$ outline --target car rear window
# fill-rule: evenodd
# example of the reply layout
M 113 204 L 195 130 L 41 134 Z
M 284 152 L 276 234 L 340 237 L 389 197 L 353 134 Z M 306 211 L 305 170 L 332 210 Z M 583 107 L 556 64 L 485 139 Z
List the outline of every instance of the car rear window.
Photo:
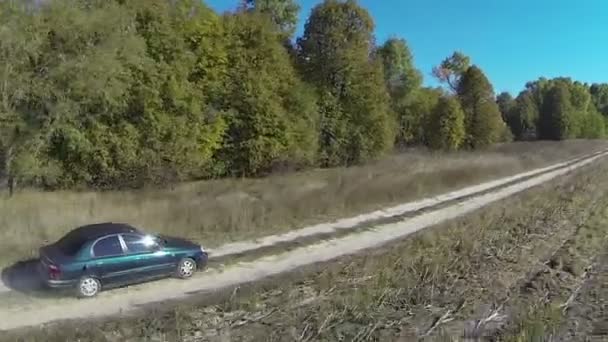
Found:
M 71 232 L 73 233 L 69 233 L 54 244 L 59 250 L 63 254 L 69 256 L 75 256 L 80 250 L 87 240 L 86 238 L 75 232 Z

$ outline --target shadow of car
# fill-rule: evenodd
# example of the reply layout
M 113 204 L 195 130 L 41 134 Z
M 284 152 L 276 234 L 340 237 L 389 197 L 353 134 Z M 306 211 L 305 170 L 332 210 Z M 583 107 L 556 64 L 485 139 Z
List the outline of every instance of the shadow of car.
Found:
M 2 282 L 8 289 L 25 293 L 29 293 L 42 290 L 43 288 L 43 284 L 37 272 L 37 268 L 39 263 L 39 259 L 30 259 L 28 260 L 18 262 L 2 270 L 1 275 Z

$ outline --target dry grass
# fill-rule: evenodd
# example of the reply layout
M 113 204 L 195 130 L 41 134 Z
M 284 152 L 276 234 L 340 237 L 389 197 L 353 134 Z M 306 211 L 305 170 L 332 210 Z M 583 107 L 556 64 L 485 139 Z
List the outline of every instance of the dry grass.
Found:
M 511 324 L 501 333 L 507 341 L 531 341 L 536 337 L 543 336 L 545 340 L 570 341 L 576 336 L 568 336 L 573 332 L 577 332 L 576 337 L 581 340 L 581 330 L 587 328 L 584 323 L 592 324 L 605 318 L 605 313 L 602 312 L 605 305 L 606 285 L 608 265 L 608 258 L 605 257 L 608 234 L 606 227 L 608 220 L 608 209 L 602 205 L 586 223 L 577 227 L 576 231 L 549 259 L 545 266 L 537 270 L 513 295 L 507 304 L 512 316 Z M 579 308 L 575 308 L 575 298 L 582 297 L 582 304 L 590 308 L 587 313 L 582 313 Z M 586 290 L 582 289 L 589 282 L 601 289 Z M 590 334 L 591 330 L 583 333 Z
M 560 317 L 563 322 L 556 331 L 554 341 L 582 342 L 585 341 L 606 341 L 608 338 L 608 308 L 606 301 L 608 298 L 608 273 L 608 250 L 604 239 L 604 245 L 600 254 L 595 258 L 593 266 L 588 269 L 583 281 L 570 296 L 566 302 L 568 306 L 560 311 Z
M 510 287 L 507 280 L 528 269 L 559 244 L 562 229 L 585 222 L 598 212 L 589 209 L 607 206 L 608 197 L 602 189 L 608 186 L 608 163 L 601 163 L 586 168 L 576 175 L 563 178 L 479 211 L 470 216 L 435 228 L 387 248 L 313 267 L 248 287 L 212 296 L 213 305 L 188 304 L 166 311 L 148 311 L 145 317 L 103 321 L 96 324 L 59 325 L 6 334 L 5 341 L 33 341 L 277 341 L 389 341 L 396 340 L 407 341 L 430 330 L 441 332 L 441 323 L 459 315 L 465 317 L 474 314 L 472 309 L 484 304 L 484 299 L 502 294 Z M 577 243 L 572 245 L 579 249 L 584 245 Z M 544 241 L 556 241 L 549 246 Z
M 482 181 L 512 174 L 552 163 L 590 152 L 606 146 L 605 141 L 568 141 L 505 144 L 484 152 L 434 153 L 418 150 L 394 156 L 366 166 L 343 169 L 318 170 L 295 174 L 279 175 L 263 179 L 223 180 L 182 184 L 170 190 L 147 190 L 128 192 L 63 192 L 45 193 L 33 191 L 23 191 L 11 198 L 0 199 L 0 267 L 34 255 L 41 244 L 54 240 L 69 230 L 79 225 L 103 221 L 128 222 L 152 231 L 174 234 L 197 240 L 211 247 L 230 241 L 248 239 L 371 210 L 387 205 L 444 192 Z

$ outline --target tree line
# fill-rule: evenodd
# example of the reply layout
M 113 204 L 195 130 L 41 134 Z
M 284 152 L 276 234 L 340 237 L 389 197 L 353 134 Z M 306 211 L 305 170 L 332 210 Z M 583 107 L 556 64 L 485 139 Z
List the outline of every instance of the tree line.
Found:
M 535 81 L 527 83 L 524 88 L 514 100 L 509 93 L 502 93 L 498 95 L 497 100 L 504 118 L 516 139 L 525 140 L 533 139 L 554 140 L 560 140 L 572 138 L 604 138 L 606 134 L 606 119 L 608 115 L 608 84 L 588 84 L 575 81 L 569 78 L 560 77 L 552 79 L 541 78 Z
M 433 75 L 445 85 L 437 88 L 422 87 L 423 78 L 404 39 L 396 37 L 376 45 L 373 17 L 354 0 L 325 0 L 312 9 L 301 37 L 294 37 L 300 8 L 295 0 L 244 0 L 233 12 L 218 14 L 199 0 L 65 0 L 27 1 L 5 0 L 0 3 L 0 156 L 2 169 L 11 186 L 16 182 L 50 189 L 88 187 L 107 189 L 228 176 L 260 176 L 277 170 L 356 165 L 398 148 L 420 146 L 446 150 L 475 149 L 514 139 L 603 138 L 608 114 L 608 85 L 588 85 L 562 78 L 530 82 L 515 99 L 505 92 L 496 97 L 490 81 L 469 57 L 457 51 L 434 68 Z

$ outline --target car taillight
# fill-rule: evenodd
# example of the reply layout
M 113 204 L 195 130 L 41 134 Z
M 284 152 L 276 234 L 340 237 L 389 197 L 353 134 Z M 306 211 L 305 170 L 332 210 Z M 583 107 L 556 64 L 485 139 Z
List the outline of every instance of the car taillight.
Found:
M 49 278 L 52 279 L 58 279 L 61 273 L 61 271 L 59 267 L 55 265 L 49 265 L 48 268 Z

